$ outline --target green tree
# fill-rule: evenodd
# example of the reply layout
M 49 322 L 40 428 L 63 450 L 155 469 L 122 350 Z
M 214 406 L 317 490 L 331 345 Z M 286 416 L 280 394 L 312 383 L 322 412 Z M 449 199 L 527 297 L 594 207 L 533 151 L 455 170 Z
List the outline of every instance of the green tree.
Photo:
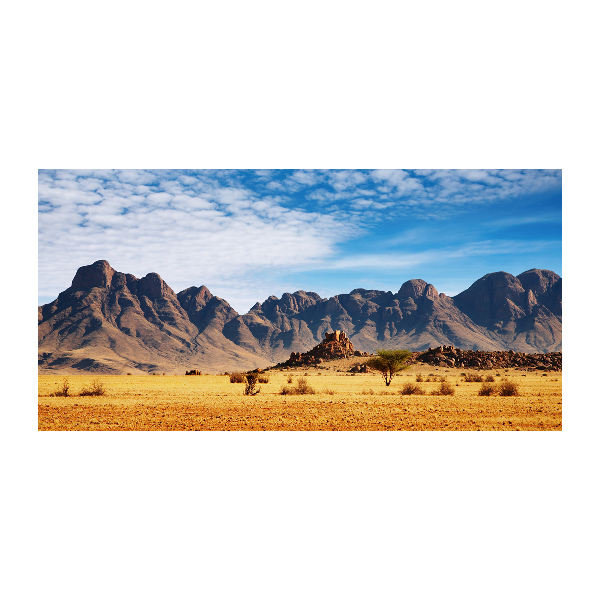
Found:
M 407 359 L 411 356 L 410 350 L 377 350 L 377 356 L 370 359 L 367 363 L 368 367 L 381 373 L 387 386 L 389 386 L 394 376 L 400 371 L 406 369 L 409 365 L 405 364 Z

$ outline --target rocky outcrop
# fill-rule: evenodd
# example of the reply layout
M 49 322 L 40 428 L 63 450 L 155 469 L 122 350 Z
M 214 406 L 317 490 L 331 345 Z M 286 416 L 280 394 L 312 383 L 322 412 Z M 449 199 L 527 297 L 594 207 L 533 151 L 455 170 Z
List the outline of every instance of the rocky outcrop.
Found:
M 529 354 L 512 351 L 497 351 L 487 352 L 483 351 L 463 350 L 449 346 L 440 346 L 428 350 L 413 357 L 411 363 L 420 362 L 435 366 L 453 368 L 490 369 L 513 368 L 528 370 L 562 371 L 562 352 L 558 352 L 542 354 L 538 353 Z
M 326 333 L 322 342 L 310 350 L 304 353 L 296 352 L 292 352 L 288 361 L 277 365 L 277 368 L 309 366 L 321 365 L 324 361 L 357 356 L 366 356 L 369 354 L 355 350 L 352 343 L 344 332 L 339 330 L 336 330 L 330 333 Z

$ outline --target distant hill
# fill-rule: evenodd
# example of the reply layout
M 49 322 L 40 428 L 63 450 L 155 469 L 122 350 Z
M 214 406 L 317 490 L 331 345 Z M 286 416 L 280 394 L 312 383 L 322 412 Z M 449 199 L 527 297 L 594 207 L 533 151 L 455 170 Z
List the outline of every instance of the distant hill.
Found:
M 38 363 L 41 370 L 113 372 L 179 372 L 192 368 L 206 371 L 245 370 L 284 361 L 293 352 L 305 352 L 321 342 L 328 330 L 344 330 L 357 350 L 371 352 L 381 348 L 397 347 L 420 350 L 439 345 L 454 345 L 462 349 L 513 350 L 521 352 L 547 352 L 562 350 L 562 279 L 553 271 L 533 269 L 516 276 L 501 272 L 487 274 L 454 298 L 439 293 L 432 285 L 420 279 L 404 282 L 397 293 L 360 289 L 326 299 L 313 292 L 298 291 L 278 298 L 273 295 L 241 316 L 224 300 L 212 295 L 205 286 L 188 288 L 176 294 L 155 272 L 140 278 L 116 271 L 104 260 L 78 268 L 71 286 L 54 301 L 38 308 Z

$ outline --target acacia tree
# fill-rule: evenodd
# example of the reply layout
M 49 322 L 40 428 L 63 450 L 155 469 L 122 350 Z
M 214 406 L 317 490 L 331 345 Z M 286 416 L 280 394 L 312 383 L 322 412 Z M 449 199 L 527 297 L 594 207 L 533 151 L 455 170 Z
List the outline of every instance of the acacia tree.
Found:
M 389 386 L 394 376 L 400 371 L 408 368 L 406 361 L 411 355 L 410 350 L 378 350 L 376 356 L 367 361 L 368 367 L 381 372 L 387 387 Z

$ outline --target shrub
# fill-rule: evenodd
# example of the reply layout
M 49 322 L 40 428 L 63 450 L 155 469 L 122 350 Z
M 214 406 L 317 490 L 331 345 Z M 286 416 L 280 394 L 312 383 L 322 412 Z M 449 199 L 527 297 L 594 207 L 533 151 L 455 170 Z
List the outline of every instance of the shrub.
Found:
M 509 381 L 505 381 L 501 383 L 499 394 L 501 396 L 515 396 L 519 395 L 519 391 L 518 386 L 515 382 Z
M 245 376 L 246 387 L 244 393 L 246 395 L 255 395 L 260 392 L 260 388 L 256 390 L 256 383 L 259 378 L 256 373 L 247 373 Z
M 69 391 L 69 387 L 70 387 L 67 379 L 65 378 L 63 382 L 62 387 L 57 391 L 51 394 L 50 395 L 50 396 L 55 397 L 67 397 L 70 395 Z
M 302 394 L 314 394 L 315 390 L 310 386 L 309 386 L 305 378 L 300 378 L 297 383 L 296 386 L 297 393 Z
M 465 376 L 464 381 L 467 382 L 476 382 L 481 383 L 483 382 L 483 378 L 480 374 L 467 373 Z
M 287 379 L 287 383 L 290 384 L 293 382 L 293 378 L 292 375 L 289 375 Z
M 456 392 L 455 391 L 451 384 L 445 381 L 442 381 L 439 388 L 433 392 L 433 394 L 438 395 L 452 395 Z
M 231 383 L 245 383 L 246 379 L 246 377 L 244 373 L 238 372 L 234 372 L 230 374 L 229 375 L 229 379 Z
M 495 381 L 494 376 L 490 374 L 485 377 L 485 381 L 488 382 L 493 382 Z
M 316 394 L 315 390 L 310 386 L 309 386 L 305 378 L 300 378 L 297 382 L 296 387 L 283 386 L 279 394 L 285 395 L 296 394 Z
M 488 383 L 483 383 L 478 392 L 479 397 L 480 396 L 490 396 L 494 394 L 496 390 L 495 386 Z
M 102 396 L 106 394 L 106 391 L 102 382 L 96 379 L 92 383 L 91 388 L 83 388 L 79 394 L 79 396 Z
M 425 393 L 421 386 L 417 385 L 416 383 L 412 383 L 408 382 L 401 388 L 401 394 L 404 395 L 414 395 L 412 394 L 421 395 Z
M 268 383 L 269 381 L 269 377 L 265 375 L 259 375 L 258 380 L 259 383 Z
M 416 382 L 423 382 L 423 377 L 421 372 L 418 372 L 416 378 Z

